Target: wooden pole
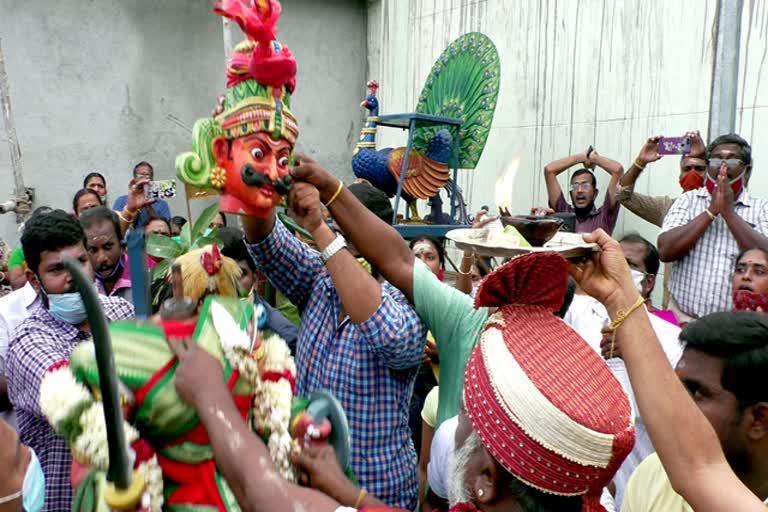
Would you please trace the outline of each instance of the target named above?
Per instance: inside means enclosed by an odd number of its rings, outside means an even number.
[[[4,124],[7,140],[9,145],[11,165],[13,173],[15,194],[16,198],[25,198],[27,194],[24,184],[22,169],[22,157],[13,119],[10,98],[10,88],[5,67],[4,54],[2,48],[2,39],[0,36],[0,103],[2,105]],[[17,213],[16,218],[17,225],[23,222],[25,216]]]

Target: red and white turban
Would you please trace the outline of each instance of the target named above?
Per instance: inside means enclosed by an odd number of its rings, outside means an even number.
[[[505,469],[522,482],[543,492],[566,496],[583,496],[583,511],[603,511],[598,498],[634,445],[634,418],[628,397],[605,363],[578,334],[553,313],[561,308],[567,281],[567,262],[557,253],[533,253],[514,259],[488,276],[478,289],[475,305],[500,308],[488,321],[466,367],[464,393],[468,415],[475,431],[488,451]]]

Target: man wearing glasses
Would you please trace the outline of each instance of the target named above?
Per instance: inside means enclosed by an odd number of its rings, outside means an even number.
[[[740,252],[751,248],[768,246],[768,201],[752,197],[747,190],[752,167],[750,144],[735,133],[717,137],[707,148],[708,164],[703,186],[685,193],[676,199],[663,221],[662,231],[658,239],[660,260],[675,263],[668,283],[674,305],[679,311],[678,319],[683,322],[719,311],[730,311],[732,307],[731,276],[736,258]]]
[[[544,171],[546,185],[548,194],[549,206],[557,213],[574,213],[576,217],[576,232],[591,232],[600,228],[611,234],[616,223],[620,206],[618,197],[617,184],[623,173],[623,168],[620,163],[602,156],[590,146],[587,151],[551,162],[545,166]],[[601,168],[609,173],[611,177],[603,205],[599,208],[595,208],[595,200],[598,193],[596,177],[591,170],[596,166]],[[574,172],[570,181],[570,195],[572,206],[567,203],[556,176],[578,163],[585,167]]]
[[[648,139],[642,148],[633,163],[619,181],[619,199],[622,205],[637,216],[658,227],[662,226],[664,218],[674,202],[674,198],[667,196],[649,196],[634,191],[635,183],[647,165],[663,158],[657,151],[657,144],[663,136],[656,136]],[[684,193],[703,187],[705,172],[707,167],[704,144],[698,132],[690,132],[685,135],[691,139],[691,149],[689,153],[681,156],[679,182]]]

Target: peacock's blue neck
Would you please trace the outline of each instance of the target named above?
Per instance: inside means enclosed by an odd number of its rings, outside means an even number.
[[[377,105],[376,107],[370,110],[364,126],[361,130],[361,132],[358,143],[356,145],[354,153],[356,155],[359,150],[364,149],[370,149],[375,150],[376,146],[375,140],[376,140],[377,121],[378,119],[379,109]]]

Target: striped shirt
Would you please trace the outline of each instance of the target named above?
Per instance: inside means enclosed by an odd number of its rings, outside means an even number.
[[[6,369],[9,397],[16,410],[19,434],[22,442],[34,450],[40,461],[45,477],[45,503],[43,511],[58,512],[72,509],[72,488],[70,480],[71,459],[70,452],[63,438],[52,430],[39,407],[39,387],[46,372],[53,365],[69,358],[75,346],[90,337],[89,333],[80,330],[75,326],[58,321],[41,305],[37,305],[28,318],[17,327],[9,346]],[[133,317],[133,307],[121,298],[100,296],[106,318],[112,321]]]
[[[718,216],[711,224],[689,252],[673,264],[668,288],[681,311],[690,316],[697,318],[716,312],[732,310],[732,278],[737,257],[741,250],[722,216]],[[696,190],[687,192],[677,198],[664,219],[662,234],[681,226],[685,226],[711,205],[711,197],[705,186]],[[761,234],[768,237],[768,201],[752,197],[745,189],[734,202],[733,211]]]
[[[401,292],[388,283],[383,283],[381,289],[381,304],[368,320],[355,325],[347,316],[339,322],[341,303],[331,277],[321,262],[319,253],[298,240],[280,222],[276,222],[272,233],[260,243],[247,246],[258,267],[281,292],[302,311],[302,321],[296,348],[297,394],[305,397],[318,390],[328,390],[340,401],[348,417],[351,437],[351,465],[361,486],[389,505],[414,510],[418,493],[417,460],[408,423],[410,402],[417,370],[422,358],[426,328]]]

